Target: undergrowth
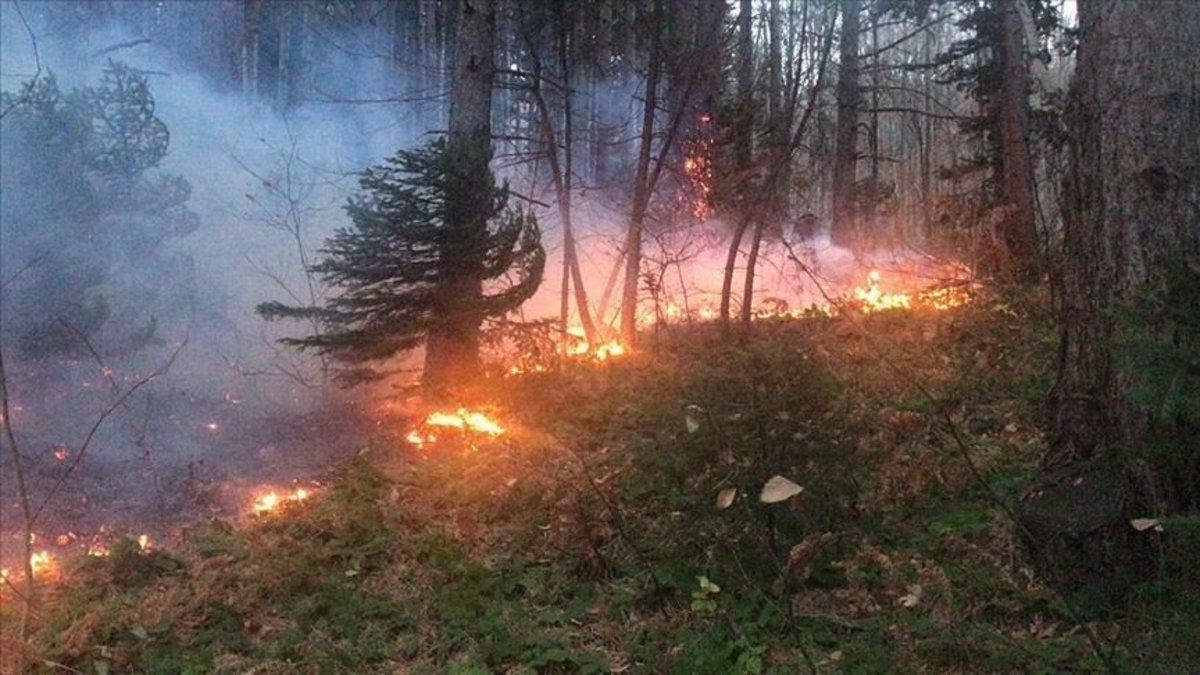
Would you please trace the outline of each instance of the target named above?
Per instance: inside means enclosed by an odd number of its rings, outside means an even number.
[[[1158,579],[1147,580],[1129,605],[1090,619],[1089,629],[1104,640],[1107,666],[1059,597],[1040,584],[1023,564],[1007,514],[1045,450],[1039,408],[1054,369],[1054,335],[1039,314],[1017,302],[982,299],[969,308],[934,315],[900,313],[756,324],[753,335],[724,335],[714,326],[680,326],[649,336],[643,351],[600,367],[580,365],[493,383],[485,396],[503,412],[511,433],[491,441],[452,440],[422,457],[402,446],[399,429],[382,432],[319,496],[243,528],[219,520],[190,527],[170,554],[126,547],[72,568],[35,614],[35,663],[90,673],[327,672],[492,673],[1089,672],[1111,667],[1182,672],[1200,667],[1192,635],[1200,623],[1194,580],[1195,518],[1163,525],[1177,532]],[[762,503],[759,491],[775,475],[805,488],[782,503]],[[14,602],[2,606],[6,630],[15,625]]]

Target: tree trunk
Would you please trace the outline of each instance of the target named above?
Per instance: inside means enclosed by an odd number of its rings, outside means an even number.
[[[742,324],[749,326],[753,315],[753,300],[756,270],[767,220],[780,216],[783,211],[783,203],[786,199],[786,167],[789,163],[788,138],[790,115],[784,110],[783,99],[782,26],[780,0],[770,0],[768,7],[768,93],[767,127],[768,145],[767,155],[777,164],[771,168],[771,179],[758,190],[759,197],[751,208],[755,221],[743,281],[743,294],[740,318]]]
[[[657,0],[654,7],[652,32],[653,36],[648,65],[638,159],[635,177],[635,186],[630,223],[626,245],[625,270],[620,318],[620,329],[622,341],[629,347],[636,347],[637,333],[637,310],[640,280],[641,250],[645,217],[653,189],[650,173],[650,165],[657,104],[657,93],[661,64],[660,38],[662,29],[662,0]]]
[[[835,245],[851,248],[857,248],[859,236],[855,202],[857,151],[856,137],[861,96],[858,49],[859,37],[859,0],[842,0],[841,8],[842,20],[839,51],[839,78],[837,86],[837,117],[835,137],[835,154],[833,172],[832,222],[831,239]]]
[[[1001,221],[1000,244],[1003,248],[1002,275],[1016,279],[1029,280],[1037,277],[1039,266],[1034,197],[1032,160],[1029,143],[1029,95],[1030,89],[1022,8],[1023,0],[1001,0],[1003,46],[1002,50],[1003,80],[1000,107],[1001,142],[1002,148],[1000,186],[1005,212]]]
[[[1195,493],[1186,504],[1173,496],[1163,454],[1147,450],[1173,437],[1191,453],[1190,482],[1197,480],[1193,440],[1198,422],[1179,415],[1154,415],[1133,401],[1131,385],[1148,376],[1128,366],[1129,347],[1147,351],[1176,349],[1190,334],[1178,311],[1196,309],[1171,305],[1163,293],[1195,294],[1200,246],[1199,170],[1200,136],[1200,3],[1184,0],[1149,3],[1125,1],[1080,3],[1080,45],[1068,116],[1071,159],[1064,212],[1064,255],[1059,376],[1054,395],[1053,439],[1044,466],[1021,502],[1021,525],[1035,565],[1052,583],[1069,588],[1087,585],[1117,592],[1153,571],[1154,532],[1134,532],[1128,520],[1197,508]],[[1133,311],[1150,314],[1134,321],[1121,318]]]
[[[494,68],[495,10],[491,0],[463,0],[460,5],[450,105],[448,148],[458,162],[449,181],[446,220],[451,252],[442,254],[443,264],[439,271],[437,312],[442,321],[430,331],[426,348],[425,383],[435,388],[470,379],[479,372],[479,331],[481,319],[476,309],[481,301],[483,272],[481,243],[487,236],[488,200],[468,198],[490,183],[489,162],[491,151],[491,93]]]
[[[739,109],[734,134],[734,149],[737,172],[736,184],[741,193],[738,200],[743,210],[730,241],[721,289],[719,314],[721,322],[727,325],[729,321],[733,279],[741,243],[749,223],[748,205],[749,189],[748,181],[753,157],[753,78],[754,72],[752,22],[753,5],[751,0],[740,0],[738,22],[737,74],[738,82],[737,88]]]
[[[248,0],[243,10],[243,23],[244,33],[242,43],[241,66],[242,84],[244,103],[248,106],[255,106],[258,101],[259,61],[260,53],[262,14],[262,0]]]
[[[539,125],[556,194],[563,236],[563,260],[562,301],[560,307],[560,319],[564,348],[569,314],[569,291],[573,283],[578,312],[587,343],[592,346],[597,345],[596,332],[578,259],[573,229],[572,211],[573,145],[571,70],[568,39],[567,18],[562,15],[559,22],[559,50],[562,79],[564,131],[563,136],[563,154],[560,162],[557,137],[549,109],[542,91],[542,65],[531,43],[528,47],[534,62],[533,95],[539,118]]]

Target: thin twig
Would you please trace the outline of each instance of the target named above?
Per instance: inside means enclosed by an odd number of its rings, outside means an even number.
[[[160,368],[136,382],[102,413],[92,426],[79,450],[68,468],[58,479],[48,492],[37,509],[33,512],[30,525],[36,522],[48,504],[58,492],[81,462],[96,434],[108,417],[124,404],[127,399],[139,389],[167,372],[173,364],[178,356],[188,343],[190,335],[184,339]]]
[[[18,485],[19,499],[23,517],[25,583],[24,604],[18,632],[19,641],[24,642],[27,634],[29,613],[35,594],[32,555],[32,530],[34,519],[31,514],[29,495],[23,467],[23,459],[13,430],[6,372],[3,359],[2,350],[0,350],[0,410],[3,414],[2,423],[12,456]]]

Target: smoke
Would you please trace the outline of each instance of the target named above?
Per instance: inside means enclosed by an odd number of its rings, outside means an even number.
[[[124,520],[147,520],[218,498],[201,488],[225,481],[285,481],[323,471],[333,457],[346,455],[371,428],[353,417],[361,396],[322,386],[323,370],[319,358],[279,347],[277,338],[304,333],[306,326],[266,323],[253,312],[256,304],[272,300],[301,304],[322,299],[321,286],[310,287],[301,262],[315,260],[323,241],[347,221],[342,204],[357,187],[356,172],[439,127],[436,108],[422,104],[356,105],[316,99],[290,107],[285,117],[276,113],[269,99],[248,104],[241,92],[223,90],[169,49],[119,20],[77,31],[62,28],[73,3],[0,4],[0,89],[15,95],[34,75],[55,77],[67,112],[72,92],[99,87],[113,59],[147,80],[155,104],[154,114],[170,132],[166,154],[126,187],[88,177],[74,185],[59,179],[84,174],[66,158],[56,174],[54,152],[37,120],[6,101],[0,136],[4,165],[0,235],[0,319],[13,429],[28,460],[34,506],[49,497],[39,528],[85,530]],[[313,72],[314,90],[331,99],[382,99],[404,89],[403,74],[372,57],[333,51]],[[6,453],[0,460],[3,523],[14,527],[20,522],[11,457]],[[168,194],[162,183],[175,175],[191,187],[186,201],[158,210],[142,203]],[[332,42],[361,47],[370,36],[360,30],[323,36]],[[93,426],[102,419],[81,463],[74,465]],[[18,551],[5,531],[3,558]]]

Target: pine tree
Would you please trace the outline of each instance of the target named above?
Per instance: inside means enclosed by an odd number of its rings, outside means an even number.
[[[315,349],[343,363],[341,380],[350,384],[381,375],[374,364],[424,344],[431,334],[475,332],[486,318],[504,315],[532,296],[542,279],[545,256],[535,218],[508,208],[508,190],[495,184],[491,174],[468,195],[455,188],[462,183],[462,172],[477,163],[467,156],[476,149],[440,139],[422,148],[400,153],[363,173],[360,182],[363,193],[351,199],[346,208],[353,226],[339,229],[322,250],[323,259],[310,268],[341,293],[327,300],[323,307],[292,307],[275,301],[259,305],[258,312],[266,318],[315,318],[324,329],[320,334],[282,340],[286,344],[304,349]],[[451,227],[447,208],[464,208],[471,203],[487,213],[486,229]],[[478,297],[446,293],[461,278],[481,278],[488,289]]]
[[[967,36],[951,45],[937,60],[944,73],[944,82],[955,84],[975,100],[980,111],[962,124],[963,131],[978,141],[980,150],[955,171],[961,175],[984,173],[981,205],[994,225],[990,227],[991,250],[985,252],[985,265],[1004,278],[1027,280],[1036,278],[1038,249],[1030,140],[1033,128],[1029,101],[1030,85],[1027,58],[1031,45],[1026,44],[1026,21],[1031,22],[1039,37],[1047,37],[1058,25],[1058,15],[1048,0],[987,0],[983,2],[957,0],[965,13],[958,26],[967,31]]]

